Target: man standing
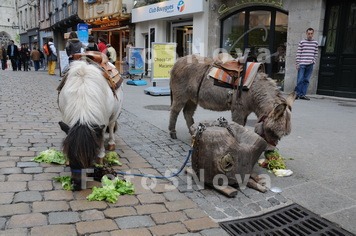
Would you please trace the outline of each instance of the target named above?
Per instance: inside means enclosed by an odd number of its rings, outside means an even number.
[[[12,65],[13,71],[17,71],[18,67],[19,51],[17,46],[15,45],[13,40],[10,40],[10,42],[7,49],[7,53]],[[21,68],[18,69],[21,70]]]
[[[311,100],[306,95],[309,84],[309,82],[313,69],[313,65],[315,64],[318,53],[318,42],[313,39],[314,32],[314,28],[308,28],[306,31],[307,38],[300,41],[297,51],[296,58],[296,68],[298,71],[297,80],[297,84],[295,88],[297,95],[297,99]]]
[[[57,56],[56,49],[53,42],[53,38],[49,38],[48,41],[48,45],[50,53],[47,57],[48,65],[48,74],[51,75],[55,75],[55,70],[56,66]]]

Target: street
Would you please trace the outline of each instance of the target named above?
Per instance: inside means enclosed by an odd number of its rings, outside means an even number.
[[[204,235],[228,235],[218,226],[218,222],[258,215],[286,206],[294,202],[351,232],[356,235],[356,182],[354,181],[356,164],[356,137],[353,133],[356,129],[356,100],[325,97],[311,94],[311,101],[295,100],[292,112],[292,133],[281,140],[278,146],[280,153],[287,159],[287,167],[295,173],[289,177],[277,177],[256,165],[254,171],[270,177],[270,187],[281,187],[282,193],[269,192],[264,193],[248,188],[241,189],[235,198],[228,198],[210,189],[197,189],[195,185],[191,189],[184,173],[171,182],[167,181],[158,182],[156,188],[146,190],[139,186],[140,180],[133,180],[137,189],[135,196],[121,196],[117,204],[107,204],[103,202],[86,202],[85,197],[89,190],[73,193],[61,190],[60,185],[52,183],[51,178],[69,171],[67,167],[33,163],[29,161],[40,152],[49,148],[60,149],[64,133],[59,129],[60,113],[57,106],[57,93],[56,88],[59,83],[60,76],[49,76],[46,71],[15,72],[7,70],[0,73],[0,235],[44,235],[52,230],[60,230],[64,235],[112,232],[116,235],[160,235],[175,234]],[[148,86],[138,86],[124,85],[124,109],[119,119],[118,141],[117,150],[123,158],[124,168],[151,174],[164,174],[167,169],[179,169],[183,162],[190,148],[190,136],[181,113],[178,119],[177,126],[178,141],[170,139],[168,129],[170,96],[150,96],[143,92],[145,88],[152,86],[152,82],[147,78]],[[199,108],[194,117],[196,122],[207,120],[214,120],[221,116],[231,120],[230,112],[213,112]],[[256,118],[251,114],[247,128],[252,129]],[[157,86],[168,87],[168,81],[158,81]],[[175,185],[172,191],[161,188],[163,185]]]

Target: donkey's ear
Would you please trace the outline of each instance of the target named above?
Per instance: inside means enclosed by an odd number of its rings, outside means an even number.
[[[64,131],[67,135],[69,131],[69,129],[70,129],[68,125],[61,121],[60,120],[59,125],[60,127],[62,131]]]
[[[291,108],[297,96],[296,92],[294,91],[291,93],[290,93],[286,99],[286,102],[288,106],[290,109],[291,111]]]
[[[279,117],[283,116],[285,109],[286,111],[287,105],[286,103],[282,103],[278,105],[274,108],[273,113],[273,117],[276,119],[281,118]]]

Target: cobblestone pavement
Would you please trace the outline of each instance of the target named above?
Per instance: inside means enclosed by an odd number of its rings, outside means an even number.
[[[64,133],[59,129],[60,114],[57,107],[57,93],[55,89],[58,84],[59,76],[50,76],[45,72],[26,72],[0,71],[0,78],[0,231],[0,235],[49,235],[54,233],[58,235],[216,235],[227,235],[219,226],[217,222],[259,214],[291,203],[280,194],[269,192],[263,194],[248,188],[242,189],[235,198],[228,198],[211,189],[201,189],[183,173],[169,181],[136,177],[129,179],[135,184],[136,194],[120,196],[118,202],[114,204],[99,201],[91,202],[85,200],[91,189],[74,192],[62,190],[61,184],[53,182],[52,177],[71,174],[69,168],[65,166],[49,164],[39,164],[31,161],[39,152],[52,148],[60,150]],[[168,169],[172,171],[179,169],[187,155],[190,147],[182,141],[167,139],[167,133],[124,110],[121,116],[116,151],[120,154],[123,165],[119,170],[156,175],[165,174]],[[90,187],[99,184],[97,183],[90,183]]]

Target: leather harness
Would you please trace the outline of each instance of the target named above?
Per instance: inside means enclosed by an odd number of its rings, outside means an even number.
[[[96,51],[88,51],[84,53],[77,53],[73,55],[73,60],[82,60],[87,62],[90,64],[96,65],[102,72],[102,74],[105,78],[107,80],[108,84],[113,92],[114,95],[117,99],[116,91],[122,84],[123,80],[115,66],[114,67],[111,63],[110,64],[106,55],[100,52]],[[66,73],[63,78],[61,82],[57,88],[58,94],[59,94],[65,83],[67,78],[67,73]]]

